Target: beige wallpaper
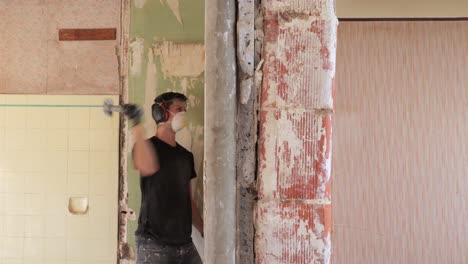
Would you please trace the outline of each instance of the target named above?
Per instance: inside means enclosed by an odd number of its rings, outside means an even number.
[[[339,27],[338,38],[333,156],[333,248],[332,256],[334,264],[393,263],[468,263],[468,39],[468,21],[462,22],[342,22]]]
[[[442,1],[438,0],[336,0],[336,4],[337,16],[340,18],[380,18],[423,17],[468,17],[468,1],[464,0],[446,0]]]
[[[119,94],[118,59],[116,53],[119,37],[115,40],[101,41],[58,41],[58,30],[65,28],[116,28],[119,35],[120,21],[120,0],[26,0],[20,1],[0,0],[0,93],[46,94]]]

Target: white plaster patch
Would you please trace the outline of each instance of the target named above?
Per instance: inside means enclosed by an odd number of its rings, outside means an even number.
[[[304,156],[304,152],[303,145],[304,139],[297,135],[297,125],[301,123],[299,119],[305,115],[304,111],[298,110],[290,110],[287,112],[281,112],[277,121],[278,131],[278,156],[281,156],[282,162],[279,162],[278,167],[278,172],[281,178],[280,183],[282,188],[289,188],[294,181],[288,180],[289,177],[294,175],[293,169],[301,166],[296,162],[302,162],[297,160],[298,157]],[[288,150],[284,149],[287,144]],[[289,162],[285,162],[285,160],[289,160]]]
[[[311,16],[306,19],[298,17],[294,17],[290,19],[292,20],[287,21],[280,18],[281,23],[280,24],[280,28],[285,29],[289,28],[291,29],[298,30],[304,32],[310,29],[312,22],[319,21],[319,17],[318,17]]]
[[[135,8],[143,8],[146,2],[146,0],[134,0],[134,4]]]
[[[316,233],[321,234],[325,231],[325,228],[323,224],[321,223],[320,218],[316,211],[314,211],[313,221],[314,223],[314,228],[316,232]]]
[[[285,251],[290,255],[301,256],[306,263],[317,263],[317,257],[325,257],[324,262],[320,263],[329,263],[330,241],[330,234],[324,234],[325,229],[316,210],[312,210],[314,227],[310,226],[306,221],[298,218],[297,214],[300,209],[292,207],[282,207],[281,212],[275,200],[267,202],[261,202],[258,209],[256,231],[256,250],[262,263],[279,263]],[[293,217],[281,218],[286,215],[289,215]]]
[[[266,196],[273,194],[277,189],[278,180],[282,189],[288,189],[296,182],[290,178],[300,175],[307,178],[318,177],[319,184],[318,185],[317,199],[323,199],[327,200],[326,193],[326,182],[329,180],[331,168],[331,154],[327,147],[331,147],[328,142],[324,142],[324,147],[323,151],[317,144],[311,144],[308,142],[319,142],[326,139],[326,129],[322,127],[323,123],[322,118],[313,118],[313,114],[307,110],[290,108],[285,111],[269,111],[266,115],[266,120],[262,128],[266,131],[263,145],[265,149],[265,160],[262,160],[261,167],[261,175],[263,190]],[[321,167],[320,172],[325,172],[318,174],[309,164],[313,164],[314,161],[321,161]],[[279,158],[282,162],[277,162]]]
[[[338,18],[335,15],[328,20],[330,24],[330,30],[327,35],[328,41],[330,44],[329,53],[330,51],[330,61],[335,62],[336,62],[337,39],[337,33],[339,22]],[[335,75],[336,71],[336,63],[333,63],[330,72],[332,79]]]
[[[189,110],[187,111],[190,111],[190,108],[197,106],[201,103],[201,102],[200,98],[199,98],[194,95],[190,94],[189,96],[188,94],[188,106]]]
[[[290,18],[283,18],[279,15],[279,33],[277,41],[273,43],[265,42],[265,49],[272,51],[271,56],[268,60],[277,60],[283,65],[287,65],[287,69],[288,73],[280,76],[280,78],[273,76],[269,78],[268,83],[273,85],[274,91],[269,86],[268,94],[273,96],[267,96],[266,105],[276,104],[279,107],[290,107],[278,94],[276,87],[280,84],[278,79],[288,87],[288,101],[300,102],[301,105],[309,105],[312,103],[314,108],[328,108],[333,108],[332,88],[335,71],[337,27],[338,21],[334,14],[327,17],[310,16],[302,17],[292,14]],[[314,24],[317,27],[324,27],[320,34],[311,30]],[[327,48],[329,55],[323,56],[322,49]],[[284,12],[291,9],[280,10]],[[294,54],[294,58],[291,58],[291,54]]]
[[[324,158],[324,163],[325,171],[327,172],[325,181],[328,182],[330,180],[331,172],[331,164],[332,166],[331,159],[332,153],[331,149],[332,145],[330,142],[330,152],[329,156],[325,159]],[[325,189],[325,187],[323,188]],[[322,192],[324,193],[326,192]]]
[[[324,70],[322,65],[323,61],[321,55],[322,43],[319,37],[316,33],[308,31],[316,18],[311,17],[306,19],[293,19],[289,22],[280,23],[280,30],[288,33],[281,34],[276,47],[276,58],[284,65],[288,65],[288,74],[283,75],[284,81],[289,89],[288,93],[292,101],[295,97],[299,101],[317,98],[320,105],[314,106],[319,108],[332,107],[331,94],[331,81],[334,73],[329,70]],[[298,51],[296,45],[292,45],[292,41],[298,44],[305,42],[303,50]],[[296,54],[294,59],[289,59],[286,57],[288,53]],[[304,78],[304,75],[309,75],[311,78]],[[300,34],[301,37],[296,37],[296,34]]]
[[[279,1],[271,1],[271,3],[270,10],[273,11],[277,12],[282,10],[287,9],[288,5],[286,3]],[[268,1],[267,2],[268,4]]]
[[[135,40],[130,43],[131,61],[130,70],[130,74],[134,76],[137,76],[141,74],[143,58],[144,44],[144,39],[142,38],[138,38],[138,36]]]
[[[178,21],[181,25],[183,24],[182,21],[181,14],[180,16],[179,0],[166,0],[169,7],[177,19]]]
[[[279,107],[285,105],[285,101],[280,97],[276,95],[278,95],[278,86],[277,77],[275,76],[274,78],[272,77],[268,79],[268,89],[264,90],[261,91],[266,93],[264,105],[270,105],[274,103],[276,103],[277,107],[275,108],[279,109],[282,107]]]
[[[300,236],[305,236],[310,234],[310,228],[309,230],[308,225],[304,220],[300,220],[299,225],[299,229],[298,227],[297,234]]]
[[[323,250],[324,262],[326,264],[330,263],[331,253],[331,236],[329,232],[326,237],[324,239],[324,246]]]
[[[317,118],[316,121],[315,129],[317,132],[314,139],[317,143],[319,141],[323,138],[321,137],[326,137],[326,130],[323,126],[323,118]],[[322,153],[316,153],[314,157],[317,160],[319,157],[316,155],[322,155],[322,158],[325,158],[325,156],[327,149],[327,144],[324,144],[324,147]]]
[[[243,104],[247,104],[248,100],[249,100],[253,85],[254,85],[253,78],[251,77],[241,81],[240,88],[240,102]]]
[[[264,148],[265,153],[261,153],[260,155],[264,155],[266,157],[264,159],[260,159],[261,163],[261,171],[260,169],[261,177],[259,178],[262,182],[262,191],[265,197],[273,197],[277,190],[277,175],[275,166],[277,157],[276,148],[276,137],[278,129],[276,125],[276,120],[274,116],[274,112],[270,112],[266,113],[266,119],[263,124],[264,128],[262,129],[269,132],[265,134],[264,142],[262,144]]]
[[[194,107],[199,105],[201,101],[194,96],[190,97],[189,93],[188,91],[194,88],[195,88],[195,83],[200,80],[199,78],[189,77],[182,78],[178,77],[172,77],[168,79],[172,86],[173,87],[178,89],[178,91],[188,96],[188,112],[190,112],[190,108]]]
[[[160,57],[164,77],[199,77],[204,71],[204,64],[205,50],[203,44],[190,44],[176,43],[165,41],[159,42],[154,45],[155,55]]]
[[[254,27],[253,23],[239,22],[238,25],[238,38],[240,39],[238,43],[238,52],[237,50],[238,57],[238,61],[241,69],[243,73],[249,76],[253,76],[254,72],[254,34],[251,33],[254,32]]]
[[[180,84],[183,90],[183,93],[186,94],[187,94],[187,90],[189,87],[188,79],[187,78],[183,78],[180,80]]]
[[[330,137],[330,142],[326,143],[324,147],[323,154],[322,152],[324,162],[323,165],[326,172],[327,172],[325,181],[328,182],[330,179],[331,174],[331,170],[332,150],[332,144],[331,139]],[[330,126],[330,135],[334,134],[333,133],[332,130],[332,126]],[[325,129],[321,129],[323,130],[323,137],[326,137],[325,133],[326,133]],[[327,155],[328,152],[328,157]],[[328,146],[328,150],[327,148]]]
[[[322,177],[318,179],[324,184],[318,184],[319,191],[318,194],[326,195],[326,189],[327,185],[324,183],[328,182],[331,174],[331,150],[332,144],[330,143],[324,142],[323,146],[323,150],[314,154],[314,159],[324,161],[320,164],[322,171],[326,172],[325,178]],[[323,125],[323,118],[318,118],[315,128],[318,132],[313,140],[318,142],[322,139],[326,140],[326,130]],[[321,157],[316,156],[321,154]],[[330,154],[327,156],[327,152]],[[331,149],[327,149],[327,147],[330,148]]]
[[[145,121],[144,125],[147,136],[151,136],[155,134],[156,129],[156,125],[152,117],[152,112],[151,108],[153,103],[156,96],[157,86],[157,71],[156,66],[154,62],[153,50],[149,48],[148,53],[148,59],[145,84],[145,101],[144,105]]]
[[[256,221],[257,223],[256,229],[257,228],[256,236],[261,239],[256,239],[256,247],[262,250],[267,250],[273,252],[280,253],[282,248],[282,243],[279,243],[276,232],[281,225],[283,220],[279,212],[273,210],[268,212],[262,213],[259,214],[259,219]],[[275,208],[276,206],[271,203],[268,203],[272,206],[269,208]],[[268,263],[276,263],[274,262],[265,262]],[[274,243],[268,243],[272,241]]]

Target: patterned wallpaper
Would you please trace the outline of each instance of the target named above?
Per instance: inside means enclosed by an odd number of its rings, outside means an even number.
[[[338,41],[333,156],[333,264],[369,263],[468,263],[468,205],[467,201],[468,181],[468,21],[441,22],[342,22],[339,27]]]

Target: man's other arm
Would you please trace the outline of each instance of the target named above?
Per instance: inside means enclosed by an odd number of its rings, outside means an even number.
[[[200,214],[196,204],[194,200],[194,196],[192,192],[192,190],[190,190],[191,203],[192,207],[192,222],[195,227],[200,233],[203,238],[204,236],[204,227],[203,220]]]

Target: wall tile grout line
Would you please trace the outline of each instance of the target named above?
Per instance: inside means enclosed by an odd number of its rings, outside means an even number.
[[[30,104],[20,104],[26,101],[15,98],[6,104],[0,94],[0,109],[2,117],[5,112],[9,116],[9,120],[12,125],[0,126],[0,155],[4,152],[4,140],[10,135],[15,136],[13,144],[10,141],[10,147],[13,146],[17,152],[25,148],[24,144],[28,145],[24,138],[30,135],[24,131],[30,130],[53,131],[60,130],[60,138],[51,142],[54,146],[52,152],[58,152],[54,157],[69,153],[77,153],[81,155],[68,155],[60,160],[67,159],[66,163],[61,162],[56,164],[67,177],[60,182],[60,195],[54,196],[57,201],[67,200],[69,194],[75,193],[88,196],[90,204],[99,203],[99,207],[92,207],[99,212],[106,208],[101,205],[110,202],[104,194],[96,194],[90,187],[92,176],[91,167],[97,167],[90,162],[96,158],[108,160],[105,155],[111,151],[110,142],[101,139],[107,137],[112,130],[118,129],[117,116],[110,118],[104,116],[100,109],[102,105],[92,103],[98,102],[91,98],[86,98],[91,100],[90,104],[33,104],[37,102]],[[34,196],[26,194],[37,194],[31,190],[24,191],[23,210],[20,215],[23,227],[14,232],[15,236],[2,233],[3,237],[15,239],[16,246],[15,260],[28,260],[39,246],[30,244],[32,240],[44,240],[44,247],[40,246],[44,250],[54,244],[61,243],[63,251],[60,260],[76,261],[78,257],[85,261],[93,261],[101,255],[95,252],[90,255],[79,257],[73,248],[89,241],[94,245],[102,243],[109,243],[108,232],[97,235],[83,237],[83,233],[76,233],[84,227],[82,221],[69,222],[67,218],[68,210],[64,207],[67,202],[60,202],[60,210],[66,210],[59,216],[64,216],[59,233],[55,232],[51,235],[46,234],[46,217],[43,217],[44,224],[40,227],[42,231],[37,235],[38,229],[32,232],[36,235],[31,235],[30,227],[25,226],[28,217],[35,216],[38,208],[46,208],[46,196],[43,196],[43,205],[35,201]],[[37,165],[25,166],[16,166],[15,164],[11,164],[18,175],[28,173],[39,173],[43,168]],[[46,108],[55,108],[42,113],[49,117],[38,126],[41,121],[42,115],[36,114],[35,111],[42,111]],[[47,151],[51,149],[43,147],[48,145],[47,141],[39,145],[39,151]],[[97,222],[100,224],[108,222],[110,216],[106,213],[104,219]],[[0,174],[5,171],[10,172],[10,164],[0,169]],[[33,200],[32,208],[27,211],[25,206]],[[49,257],[44,253],[38,260],[44,261]],[[80,162],[71,162],[70,158],[75,157],[80,158]],[[86,139],[80,140],[82,135],[89,137],[93,136],[94,140]],[[105,259],[113,259],[113,254],[109,251]],[[0,245],[0,250],[4,250],[6,247],[2,241]],[[5,256],[0,254],[0,264],[5,260]],[[46,139],[33,133],[36,139]],[[118,160],[112,159],[107,164],[113,164]],[[98,170],[105,170],[106,166],[99,166]],[[68,188],[71,183],[78,188]],[[23,133],[19,134],[12,132],[17,130]],[[3,135],[9,129],[9,135]],[[33,109],[38,106],[43,109]],[[62,114],[55,114],[56,110]],[[76,186],[74,179],[78,179]],[[73,177],[75,176],[82,177],[81,179]],[[100,187],[104,186],[99,181]],[[97,153],[93,157],[91,153]],[[45,240],[51,240],[51,244]],[[59,204],[55,202],[54,207]],[[2,213],[0,217],[6,216]],[[4,111],[1,106],[5,106]],[[26,108],[17,113],[22,108]],[[97,217],[102,217],[100,213]],[[76,129],[80,132],[75,133]],[[14,256],[10,254],[9,258]],[[4,194],[3,190],[0,195]]]

